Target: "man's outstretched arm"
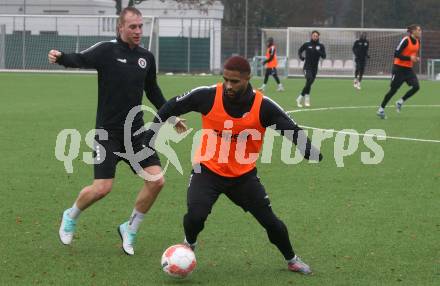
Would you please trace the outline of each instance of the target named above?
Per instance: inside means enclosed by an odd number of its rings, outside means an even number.
[[[49,51],[48,56],[49,63],[57,63],[66,67],[75,68],[93,68],[97,69],[101,60],[103,54],[108,42],[100,42],[79,53],[66,53],[54,49]]]

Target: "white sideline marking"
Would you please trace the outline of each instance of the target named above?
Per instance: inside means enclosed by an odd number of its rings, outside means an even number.
[[[357,135],[367,137],[374,137],[388,139],[393,139],[407,141],[427,142],[434,143],[440,143],[440,140],[428,139],[422,139],[406,137],[386,136],[379,136],[371,134],[365,134],[349,132],[335,130],[333,129],[326,129],[308,126],[302,125],[298,125],[302,128],[316,130],[329,131],[333,133],[338,133],[352,135]],[[377,108],[377,106],[347,106],[343,107],[325,107],[321,108],[303,109],[299,109],[287,111],[287,113],[295,113],[301,112],[320,111],[335,110],[346,109],[358,109],[373,108]],[[440,107],[440,105],[405,105],[405,109],[407,107]]]

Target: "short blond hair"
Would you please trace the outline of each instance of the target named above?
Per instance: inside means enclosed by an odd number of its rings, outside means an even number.
[[[116,32],[117,30],[117,36],[119,36],[119,30],[120,26],[124,24],[126,14],[130,12],[131,13],[138,16],[142,17],[142,14],[139,9],[138,9],[134,7],[130,6],[125,8],[124,8],[119,15],[117,22],[117,27]]]

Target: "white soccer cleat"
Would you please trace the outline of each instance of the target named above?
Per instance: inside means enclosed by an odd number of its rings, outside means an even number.
[[[310,95],[306,94],[305,97],[305,105],[304,103],[305,107],[310,107],[311,106],[310,101]]]
[[[384,110],[378,110],[376,113],[377,116],[381,119],[385,119],[387,118],[385,113]]]
[[[118,227],[118,232],[122,241],[122,250],[128,255],[134,255],[134,247],[136,236],[136,232],[131,232],[128,228],[128,222],[125,222]]]
[[[277,88],[277,91],[280,92],[285,91],[285,90],[282,84],[279,84]]]
[[[197,244],[197,242],[190,244],[187,240],[185,236],[183,244],[189,247],[190,247],[194,252]]]
[[[306,275],[312,274],[312,271],[309,265],[303,262],[300,257],[296,256],[291,260],[288,263],[288,269],[293,272],[297,272]]]
[[[68,209],[63,212],[61,223],[59,230],[59,237],[61,241],[64,245],[70,245],[73,239],[74,234],[76,226],[76,220],[72,219],[69,215],[70,209]]]
[[[361,84],[359,81],[356,86],[357,89],[360,90],[361,90]]]
[[[358,80],[356,79],[354,79],[353,86],[355,88],[357,88],[358,84]]]
[[[401,112],[403,103],[402,103],[399,101],[398,101],[395,103],[396,107],[396,111],[400,113]]]
[[[298,96],[296,100],[297,106],[297,107],[301,108],[303,107],[302,102],[303,96],[301,95],[299,96]]]

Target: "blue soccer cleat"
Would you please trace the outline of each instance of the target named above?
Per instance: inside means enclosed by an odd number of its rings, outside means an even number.
[[[74,234],[76,226],[76,220],[72,219],[69,215],[70,209],[68,209],[63,212],[62,219],[59,231],[59,237],[61,241],[64,245],[70,245],[73,239]]]
[[[136,238],[137,233],[133,232],[128,229],[128,222],[125,222],[118,227],[118,232],[122,241],[122,250],[128,255],[134,255],[134,246]]]

